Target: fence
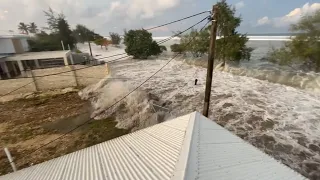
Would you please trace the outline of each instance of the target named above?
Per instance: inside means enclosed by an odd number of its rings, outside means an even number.
[[[81,86],[85,86],[99,82],[102,79],[108,74],[108,70],[107,65],[101,65],[95,66],[88,68],[84,68],[88,66],[80,65],[76,65],[72,66],[68,66],[52,68],[44,69],[31,70],[27,72],[28,78],[11,79],[5,80],[0,80],[0,95],[6,94],[20,87],[23,87],[16,91],[12,92],[12,94],[28,93],[29,92],[41,91],[71,87]],[[51,75],[52,74],[60,73],[65,71],[66,73],[55,75]],[[48,77],[44,75],[50,75]],[[45,76],[43,77],[39,77],[37,76]]]

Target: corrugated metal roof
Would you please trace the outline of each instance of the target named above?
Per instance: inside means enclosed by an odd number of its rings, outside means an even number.
[[[71,52],[72,51],[44,51],[42,52],[28,52],[20,54],[16,54],[12,56],[6,58],[7,61],[13,61],[26,60],[30,60],[39,59],[37,60],[43,59],[47,59],[62,58],[66,56],[67,54]]]
[[[214,122],[197,113],[195,119],[192,137],[188,162],[185,170],[184,179],[231,179],[243,179],[247,180],[252,179],[263,179],[267,180],[274,179],[286,179],[295,180],[306,179],[306,178],[284,165],[274,159],[243,140],[220,126]]]
[[[190,115],[186,115],[177,119],[153,126],[106,142],[57,158],[11,174],[0,177],[0,180],[9,180],[13,179],[22,180],[30,179],[35,180],[55,180],[59,179],[74,180],[78,180],[82,179],[86,180],[109,179],[107,180],[130,179],[135,179],[137,180],[146,179],[150,180],[157,179],[161,180],[170,179],[174,171],[176,162],[177,162],[188,124]]]
[[[14,179],[21,180],[44,180],[69,179],[79,180],[83,179],[87,180],[106,179],[146,179],[148,180],[157,179],[161,180],[166,179],[245,179],[305,179],[305,178],[257,149],[215,123],[207,119],[198,113],[193,113],[154,126],[81,150],[11,174],[0,177],[0,180]]]

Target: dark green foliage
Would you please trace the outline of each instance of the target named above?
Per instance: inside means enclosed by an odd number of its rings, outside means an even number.
[[[37,25],[33,22],[29,24],[28,27],[29,32],[34,34],[38,32],[39,31]]]
[[[48,11],[42,11],[44,12],[46,17],[47,17],[47,22],[48,26],[49,27],[45,28],[53,32],[57,32],[59,29],[58,27],[59,19],[65,19],[65,17],[63,13],[60,13],[56,15],[56,14],[52,9],[50,6]]]
[[[47,32],[42,31],[38,34],[36,34],[36,37],[29,40],[29,43],[31,51],[35,52],[42,51],[51,51],[62,50],[61,40],[62,42],[63,40],[64,46],[67,50],[68,46],[68,44],[72,50],[76,42],[72,36],[72,32],[63,14],[55,15],[55,14],[50,7],[48,12],[44,11],[46,16],[48,17],[47,22],[49,27],[47,29],[51,30],[50,34],[45,33]],[[33,30],[37,29],[36,25],[31,23],[30,27],[33,26]]]
[[[298,33],[295,38],[292,38],[292,41],[285,43],[284,47],[270,51],[267,58],[269,61],[282,65],[299,66],[306,70],[310,70],[320,72],[320,25],[319,27],[320,21],[320,9],[315,14],[311,15],[307,15],[302,18],[297,24],[292,25],[290,30],[294,33]]]
[[[246,42],[247,44],[248,39],[245,35],[241,35],[237,33],[233,34],[235,35],[226,36],[225,38],[220,39],[216,41],[216,54],[215,58],[220,60],[239,61],[244,59],[249,60],[251,57],[251,53],[253,50],[252,48],[246,47]]]
[[[22,32],[22,33],[29,34],[29,30],[28,27],[25,23],[21,22],[20,22],[18,26],[18,30]]]
[[[166,46],[161,45],[160,48],[161,52],[167,51],[167,50]]]
[[[198,30],[192,29],[190,33],[186,35],[184,35],[181,39],[181,46],[187,51],[192,53],[194,57],[200,57],[204,54],[208,52],[210,43],[210,34],[208,30],[204,30],[199,32]]]
[[[57,37],[58,36],[53,34],[47,35],[49,34],[44,34],[40,33],[42,34],[37,34],[35,38],[29,39],[28,42],[30,47],[30,51],[34,52],[47,51],[51,51],[62,50],[61,43]]]
[[[67,48],[68,46],[69,45],[72,50],[75,44],[75,40],[73,36],[72,35],[72,31],[70,29],[69,25],[65,19],[62,18],[58,20],[58,33],[59,39],[63,41],[65,47]]]
[[[128,55],[132,55],[135,59],[145,59],[153,55],[158,55],[162,52],[159,46],[152,38],[152,34],[143,29],[141,30],[132,30],[128,31],[125,35],[124,42],[126,46],[125,50]]]
[[[184,52],[185,50],[181,44],[174,44],[170,46],[172,52],[175,52],[180,54]]]
[[[74,38],[75,37],[77,41],[78,42],[83,43],[87,41],[95,41],[97,39],[102,39],[104,38],[100,35],[89,29],[84,25],[79,24],[75,27],[77,28],[72,32]]]
[[[121,38],[119,34],[115,33],[110,33],[111,40],[113,45],[119,45],[121,41]]]
[[[216,41],[215,59],[223,61],[229,60],[230,61],[239,61],[245,59],[249,60],[253,49],[246,46],[248,39],[246,35],[236,32],[236,28],[241,25],[241,18],[235,16],[236,10],[232,6],[227,4],[226,0],[219,1],[217,4],[219,10],[217,34],[221,38]],[[194,57],[199,57],[208,52],[210,45],[210,32],[211,26],[210,26],[204,30],[200,31],[193,29],[189,34],[182,36],[181,41],[181,46],[183,46],[185,50],[192,53]]]
[[[241,34],[236,31],[236,28],[239,27],[242,21],[241,17],[235,17],[236,10],[232,6],[227,4],[226,0],[221,0],[223,1],[216,3],[219,8],[218,25],[218,35],[223,37],[217,41],[216,50],[216,58],[224,61],[228,60],[232,61],[249,60],[251,56],[253,49],[246,46],[248,39],[245,34]]]

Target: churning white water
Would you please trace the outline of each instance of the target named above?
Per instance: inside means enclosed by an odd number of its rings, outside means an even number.
[[[234,75],[230,73],[215,71],[213,77],[210,111],[210,118],[247,141],[304,175],[312,179],[320,179],[320,94],[314,92],[273,83],[249,77]],[[164,114],[163,119],[177,117],[195,111],[202,111],[203,105],[206,73],[206,69],[187,64],[182,61],[173,60],[162,70],[134,93],[109,110],[105,111],[108,106],[144,81],[165,64],[169,58],[164,59],[138,61],[130,60],[110,64],[111,75],[97,85],[88,88],[82,92],[82,96],[92,100],[94,107],[93,114],[98,118],[104,118],[110,115],[115,115],[120,127],[132,128],[137,126],[142,128],[159,122],[158,115],[154,116],[153,103],[160,105],[171,110],[172,114]],[[196,77],[199,81],[198,85],[193,85]]]

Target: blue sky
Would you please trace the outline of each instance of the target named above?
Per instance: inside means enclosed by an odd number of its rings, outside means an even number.
[[[216,0],[22,0],[1,0],[0,9],[0,34],[13,30],[18,34],[17,25],[21,22],[27,23],[34,22],[40,27],[46,27],[46,19],[43,13],[50,6],[57,12],[63,12],[66,16],[69,23],[73,28],[78,23],[86,25],[90,28],[103,35],[107,35],[111,32],[123,33],[123,29],[147,28],[190,15],[202,11],[211,9],[212,5],[216,3]],[[238,31],[245,33],[283,33],[288,32],[289,25],[298,21],[302,15],[314,13],[315,10],[320,9],[320,2],[313,0],[227,0],[227,2],[237,8],[237,14],[242,16],[243,22]],[[203,15],[186,21],[153,31],[155,36],[171,35],[173,31],[183,30],[195,23],[206,15]]]

